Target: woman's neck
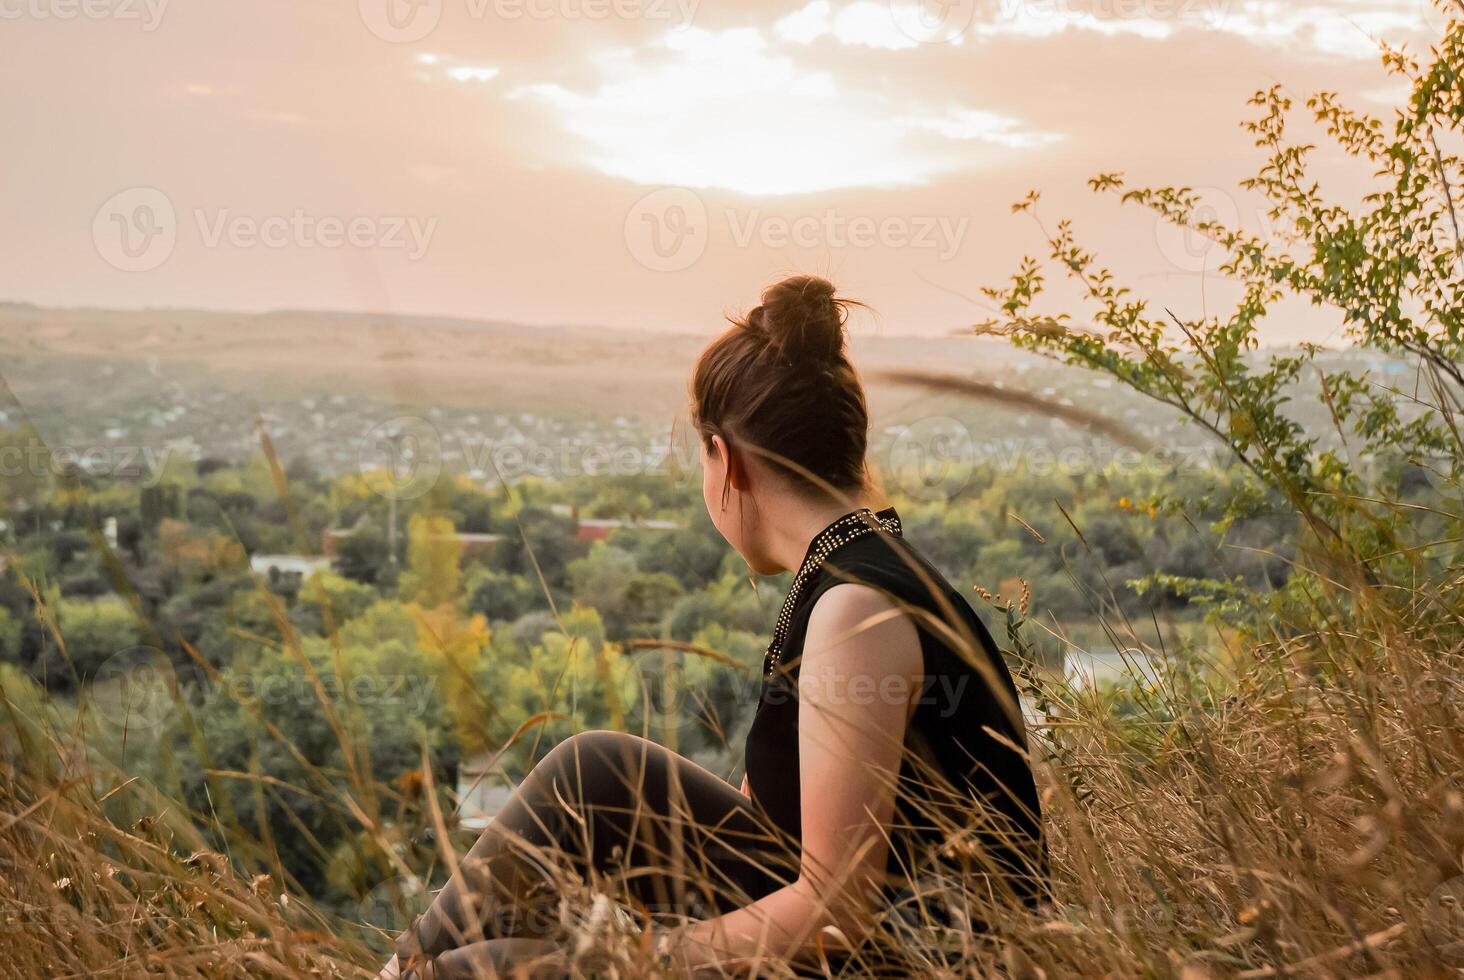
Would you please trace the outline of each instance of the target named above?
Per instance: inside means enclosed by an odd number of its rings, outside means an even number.
[[[779,519],[767,525],[767,553],[777,564],[790,571],[796,571],[807,553],[813,539],[823,530],[839,518],[859,509],[873,506],[871,498],[864,491],[854,491],[837,498],[822,496],[811,498],[790,495],[789,502],[778,507]]]

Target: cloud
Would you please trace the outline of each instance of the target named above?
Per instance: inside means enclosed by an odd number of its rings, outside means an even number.
[[[666,33],[646,47],[618,49],[603,55],[597,65],[602,81],[589,92],[550,82],[514,88],[512,97],[537,101],[556,112],[561,125],[585,145],[588,164],[603,173],[643,184],[722,188],[759,195],[795,194],[850,187],[919,185],[935,175],[979,164],[983,155],[1051,142],[1056,134],[1028,132],[1018,119],[958,103],[933,112],[918,98],[865,87],[855,72],[842,76],[804,63],[758,28],[711,29],[689,28]]]
[[[446,71],[447,75],[454,80],[462,82],[475,81],[484,82],[491,80],[500,74],[500,69],[496,67],[463,65],[449,67]]]
[[[1159,0],[1125,3],[1120,0],[1089,2],[1074,0],[997,0],[993,17],[974,21],[972,32],[983,38],[996,38],[1009,35],[1037,38],[1049,38],[1071,31],[1096,33],[1111,37],[1127,35],[1156,40],[1167,39],[1184,27],[1205,27],[1207,22],[1203,18],[1214,4],[1225,4],[1229,0]]]
[[[1396,40],[1429,32],[1440,18],[1430,0],[1180,0],[880,0],[854,0],[836,5],[830,0],[814,0],[775,22],[776,35],[787,42],[807,45],[827,39],[842,45],[899,51],[923,49],[926,41],[960,44],[968,38],[989,41],[1010,37],[1045,39],[1076,32],[1164,41],[1182,32],[1219,32],[1235,35],[1262,46],[1281,47],[1320,56],[1368,59],[1377,57],[1377,39]]]
[[[893,16],[890,4],[861,0],[845,5],[835,12],[829,0],[815,0],[804,7],[778,20],[773,28],[782,40],[805,45],[829,36],[841,44],[863,46],[876,49],[905,50],[920,47],[919,39],[904,31]]]
[[[979,140],[1019,149],[1045,145],[1061,140],[1058,134],[1023,130],[1016,120],[993,112],[954,106],[942,115],[912,119],[912,127],[931,131],[952,140]]]
[[[1379,55],[1378,40],[1396,41],[1428,32],[1432,10],[1429,0],[1331,0],[1327,2],[1298,3],[1293,0],[1233,0],[1219,23],[1219,28],[1262,44],[1309,49],[1317,54],[1357,59],[1375,59]]]
[[[415,63],[430,69],[434,68],[439,70],[440,74],[459,82],[487,82],[501,75],[501,69],[495,66],[466,64],[450,56],[429,52],[416,54]],[[418,77],[424,80],[430,80],[434,77],[430,71],[418,72]]]

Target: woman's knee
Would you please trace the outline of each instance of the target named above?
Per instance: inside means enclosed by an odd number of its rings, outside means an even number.
[[[629,734],[606,730],[592,730],[573,734],[560,742],[534,767],[533,776],[551,778],[558,782],[565,778],[578,779],[612,770],[622,773],[630,769],[639,769],[638,760],[655,748],[654,744]]]

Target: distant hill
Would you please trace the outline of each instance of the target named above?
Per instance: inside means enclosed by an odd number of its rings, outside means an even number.
[[[12,392],[9,407],[0,391],[0,428],[30,420],[53,447],[112,447],[238,458],[258,451],[257,421],[262,421],[283,455],[305,457],[328,471],[357,467],[360,444],[377,423],[405,414],[430,420],[469,467],[475,446],[520,444],[558,451],[567,442],[613,447],[661,444],[686,409],[688,377],[698,353],[721,325],[696,336],[577,326],[539,327],[506,322],[289,310],[252,314],[183,310],[50,309],[0,304],[0,377]],[[921,420],[956,418],[978,454],[1015,459],[1068,450],[1098,461],[1116,458],[1087,433],[1032,409],[1018,409],[883,380],[884,371],[961,377],[1099,415],[1156,446],[1222,452],[1213,439],[1106,377],[1053,363],[990,338],[897,336],[857,333],[851,339],[852,357],[869,384],[875,453]],[[1357,351],[1329,351],[1319,356],[1329,365],[1371,368],[1383,383],[1405,383],[1410,369],[1400,362]],[[1310,376],[1292,403],[1297,418],[1325,435],[1332,427]],[[921,429],[919,450],[936,456],[949,450],[939,422]]]
[[[418,401],[477,408],[650,418],[671,415],[684,404],[687,379],[697,354],[714,334],[662,334],[579,326],[539,327],[505,322],[288,310],[249,314],[180,310],[113,311],[0,306],[0,350],[5,354],[3,372],[18,395],[24,390],[43,402],[66,394],[32,387],[28,381],[62,368],[58,361],[95,359],[145,365],[152,374],[187,375],[220,389],[283,397],[309,392],[360,395],[405,403]],[[990,369],[1024,359],[1001,343],[978,339],[855,336],[852,342],[855,360],[868,375],[892,367],[950,371]]]

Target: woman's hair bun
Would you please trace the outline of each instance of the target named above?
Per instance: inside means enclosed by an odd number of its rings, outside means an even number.
[[[794,276],[782,280],[768,287],[762,295],[760,305],[752,310],[745,321],[746,327],[764,335],[771,350],[791,364],[823,366],[841,360],[845,350],[845,326],[849,302],[836,296],[835,287],[828,280],[813,276]]]
[[[849,307],[863,305],[837,296],[833,285],[822,277],[796,276],[773,284],[763,292],[760,304],[745,316],[732,318],[732,326],[708,346],[697,362],[691,385],[692,412],[707,451],[714,451],[717,437],[761,456],[796,485],[824,494],[830,486],[843,492],[867,487],[868,407],[860,379],[845,353],[844,327]]]

